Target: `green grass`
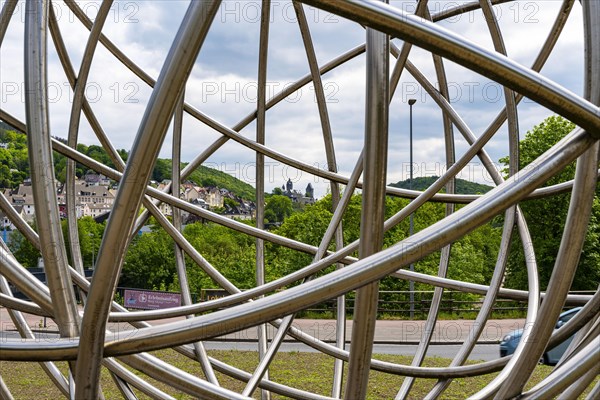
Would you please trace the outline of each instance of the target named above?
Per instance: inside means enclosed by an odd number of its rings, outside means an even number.
[[[278,354],[273,363],[270,372],[272,380],[304,390],[315,392],[324,395],[329,395],[333,365],[333,358],[321,354],[292,352]],[[5,361],[0,363],[0,374],[16,399],[52,399],[61,398],[60,392],[55,388],[37,363],[18,363]],[[392,399],[402,383],[403,377],[371,371],[369,383],[368,399]],[[454,380],[442,398],[447,399],[463,399],[484,387],[496,374]],[[258,362],[256,352],[230,351],[209,351],[210,355],[222,361],[249,372],[253,371]],[[171,350],[165,350],[154,353],[165,361],[195,376],[203,376],[198,364]],[[102,370],[101,385],[106,399],[122,399],[107,371]],[[411,393],[411,399],[423,398],[436,381],[433,380],[417,379]],[[218,379],[223,387],[239,392],[243,391],[245,384],[217,372]],[[531,387],[548,375],[553,368],[539,364],[527,387]],[[193,397],[170,388],[150,378],[143,377],[177,399],[193,399]],[[377,359],[410,365],[411,357],[388,355],[375,355]],[[433,357],[426,360],[425,366],[447,366],[451,360]],[[61,370],[66,371],[66,363],[59,363]],[[149,398],[138,393],[140,400]],[[285,397],[274,395],[273,399],[281,399]]]

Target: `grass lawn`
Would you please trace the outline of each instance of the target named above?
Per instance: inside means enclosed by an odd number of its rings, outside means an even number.
[[[275,359],[270,370],[270,378],[277,382],[324,395],[329,395],[333,365],[333,358],[321,354],[292,352],[293,353],[279,353]],[[62,398],[59,390],[55,388],[37,363],[0,362],[0,374],[16,399],[53,399]],[[393,399],[402,383],[402,377],[371,371],[368,399]],[[469,395],[475,393],[493,378],[495,374],[485,376],[454,380],[444,395],[443,399],[464,399]],[[209,351],[209,355],[243,370],[252,372],[257,364],[257,353],[238,351]],[[196,376],[203,376],[198,364],[171,350],[165,350],[154,353],[161,359]],[[122,398],[106,369],[102,371],[101,384],[106,399],[118,399]],[[436,381],[432,380],[417,379],[412,389],[411,398],[416,399],[423,398]],[[243,391],[244,384],[217,372],[218,378],[222,386],[238,392]],[[536,369],[528,387],[532,386],[550,373],[551,367],[539,365]],[[153,382],[162,390],[179,399],[192,399],[193,397],[174,390],[145,376],[148,381]],[[411,357],[388,355],[375,355],[378,359],[410,365]],[[426,366],[447,366],[451,360],[440,358],[427,358]],[[58,363],[61,370],[66,371],[66,363]],[[138,393],[140,399],[149,398]],[[273,398],[280,399],[285,397],[274,395]]]

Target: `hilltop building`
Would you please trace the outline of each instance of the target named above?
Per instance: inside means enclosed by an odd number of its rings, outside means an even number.
[[[315,202],[314,193],[314,189],[309,182],[304,193],[299,192],[298,190],[294,190],[293,185],[291,178],[287,181],[286,185],[282,185],[281,190],[282,188],[283,195],[291,199],[293,203],[298,203],[304,205],[308,204],[312,204]]]

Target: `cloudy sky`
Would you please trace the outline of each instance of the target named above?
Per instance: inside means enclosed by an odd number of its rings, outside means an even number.
[[[257,69],[261,1],[226,1],[222,3],[186,87],[186,102],[225,125],[233,127],[256,108]],[[408,178],[409,163],[408,129],[409,124],[407,99],[414,98],[414,165],[416,177],[443,173],[444,147],[441,113],[433,101],[408,73],[404,72],[390,107],[388,183]],[[157,77],[189,2],[181,0],[114,1],[104,29],[105,35],[152,77]],[[86,95],[103,128],[117,148],[130,149],[152,90],[99,45],[93,62]],[[365,58],[363,54],[325,75],[323,79],[339,171],[346,175],[350,173],[363,146],[364,122]],[[266,144],[280,152],[320,168],[327,168],[319,117],[313,86],[309,85],[268,111],[266,121]],[[271,97],[310,71],[292,3],[284,0],[273,0],[271,4],[267,95]],[[562,4],[557,0],[542,1],[519,1],[495,7],[509,57],[526,66],[531,66]],[[450,90],[450,101],[478,137],[504,106],[503,91],[494,82],[451,62],[445,61]],[[23,47],[25,2],[20,0],[0,50],[1,107],[24,121]],[[569,20],[542,74],[577,94],[582,94],[583,57],[581,7],[576,1]],[[321,65],[365,41],[365,32],[360,25],[320,10],[304,6],[318,61]],[[52,134],[66,138],[72,95],[51,41],[49,45],[49,96]],[[252,184],[255,180],[254,152],[230,140],[207,161],[207,165],[224,171]],[[63,2],[54,0],[54,8],[73,65],[78,69],[88,32]],[[328,191],[327,181],[285,166],[267,158],[266,191],[293,179],[296,188],[304,189],[309,182],[315,186],[317,197]],[[481,11],[476,11],[439,23],[444,27],[488,49],[494,48]],[[188,162],[221,135],[187,115],[184,121],[182,159]],[[519,106],[519,126],[522,135],[553,112],[524,99]],[[431,82],[436,83],[431,53],[414,47],[409,58]],[[486,148],[495,163],[509,152],[505,125]],[[490,183],[478,160],[473,160],[460,176],[474,181]],[[76,1],[89,18],[95,19],[100,1]],[[429,1],[429,10],[433,14],[464,2],[460,1]],[[87,144],[98,143],[86,121],[82,119],[80,141]],[[412,13],[415,1],[391,1],[393,6]],[[457,158],[467,149],[466,143],[455,129]],[[170,157],[172,137],[168,133],[160,157]],[[255,138],[255,123],[240,131],[245,137]]]

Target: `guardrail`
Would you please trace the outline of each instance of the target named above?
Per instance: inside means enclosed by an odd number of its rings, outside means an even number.
[[[454,291],[444,291],[439,311],[443,314],[460,316],[478,312],[483,304],[483,296]],[[411,304],[409,291],[379,291],[378,318],[408,318],[410,314]],[[527,308],[526,302],[517,301],[508,299],[497,299],[492,310],[493,317],[524,316]],[[415,291],[413,304],[414,318],[421,319],[426,317],[431,307],[434,291]],[[315,315],[328,313],[333,314],[336,310],[336,300],[331,300],[306,310],[300,315]],[[346,308],[348,316],[354,313],[354,298],[349,294],[346,298]],[[594,291],[574,291],[570,294],[594,294]]]
[[[483,302],[483,296],[446,290],[443,294],[440,309],[442,315],[453,315],[459,317],[478,312]],[[378,318],[410,318],[410,291],[379,291]],[[492,316],[497,317],[515,317],[524,316],[526,311],[526,303],[507,299],[497,299],[493,307]],[[427,316],[432,302],[434,291],[414,291],[414,319],[423,319]],[[336,314],[336,299],[328,301],[314,306],[299,313],[298,316],[323,317],[330,317]],[[202,289],[200,293],[191,293],[193,302],[209,300],[229,295],[224,289]],[[346,296],[346,307],[347,315],[351,316],[354,311],[354,298],[352,294]],[[117,292],[122,299],[125,289],[137,290],[141,289],[118,287]],[[570,294],[593,294],[593,291],[577,291]]]

